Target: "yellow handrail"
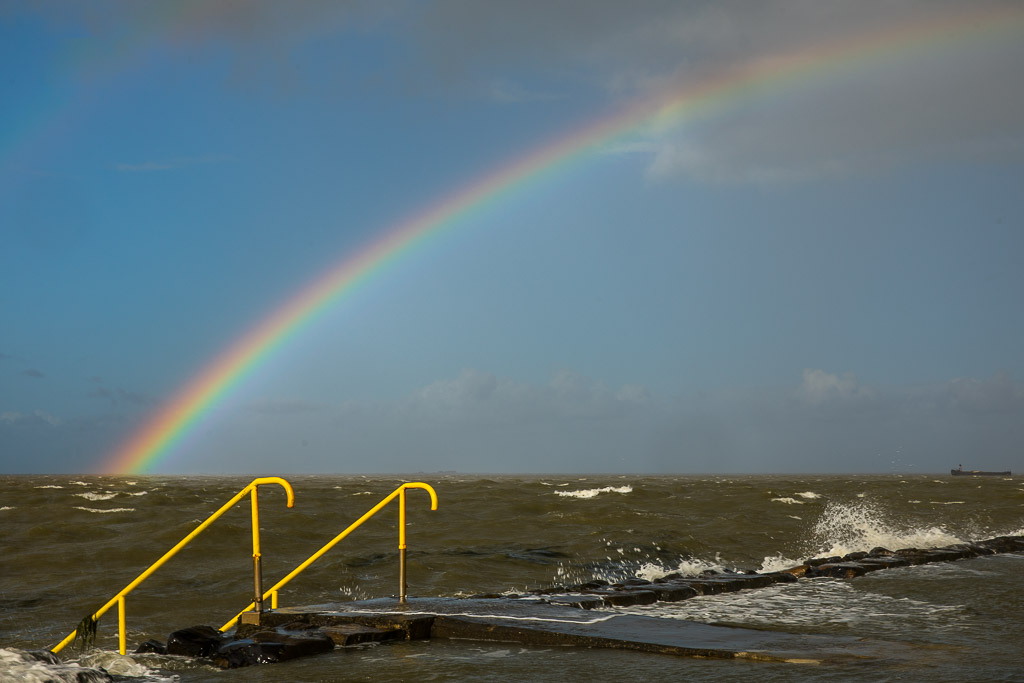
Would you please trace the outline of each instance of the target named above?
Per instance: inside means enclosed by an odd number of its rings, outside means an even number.
[[[353,531],[397,497],[400,497],[399,543],[400,557],[400,600],[405,603],[405,559],[406,547],[405,524],[405,489],[418,488],[425,489],[431,496],[431,510],[437,510],[438,501],[436,493],[429,484],[418,482],[403,484],[319,550],[298,566],[261,596],[264,600],[270,595],[273,609],[277,607],[277,592],[294,578],[327,552]],[[244,613],[254,609],[256,605],[255,600],[236,615],[219,629],[222,633],[233,626]]]
[[[280,477],[265,477],[255,479],[166,553],[90,617],[93,624],[115,604],[119,605],[119,650],[121,655],[126,654],[125,602],[124,597],[158,569],[186,545],[247,494],[251,492],[252,508],[252,521],[253,553],[257,576],[256,580],[257,592],[259,591],[260,579],[258,575],[260,550],[259,545],[257,487],[264,484],[280,484],[287,492],[287,507],[291,508],[294,503],[294,493],[290,484]],[[78,628],[50,650],[56,654],[73,640],[78,633]]]

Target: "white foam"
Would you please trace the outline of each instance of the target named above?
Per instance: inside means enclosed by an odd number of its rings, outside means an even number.
[[[105,513],[128,512],[133,512],[136,510],[133,508],[121,508],[101,509],[91,508],[79,506],[75,506],[75,509],[77,509],[94,513]]]
[[[814,527],[812,556],[833,555],[844,555],[851,552],[866,551],[879,546],[894,549],[915,547],[920,548],[941,547],[963,541],[942,526],[901,528],[889,520],[886,512],[867,501],[851,504],[829,503]]]
[[[92,668],[101,668],[114,676],[143,677],[148,681],[171,681],[176,679],[170,678],[153,677],[156,672],[135,659],[129,654],[123,656],[115,652],[99,649],[101,650],[93,650],[77,659],[79,664]]]
[[[87,492],[83,493],[78,493],[73,495],[84,498],[91,501],[95,501],[108,500],[113,498],[118,494],[115,492],[106,492],[102,493],[92,492]]]
[[[725,569],[717,556],[714,562],[694,558],[681,560],[675,568],[668,568],[651,563],[644,563],[635,573],[636,577],[651,581],[675,573],[690,577],[699,575],[705,571],[721,571]]]
[[[594,498],[603,493],[617,493],[624,494],[631,493],[633,489],[628,485],[618,487],[607,487],[591,489],[583,489],[572,491],[554,491],[555,495],[584,499]]]
[[[0,648],[0,680],[7,681],[18,681],[26,683],[56,683],[60,682],[77,683],[81,681],[94,681],[109,680],[109,678],[93,668],[85,668],[76,663],[63,662],[58,664],[53,664],[38,660],[28,654],[15,650]],[[151,672],[146,668],[146,674]]]
[[[801,561],[785,557],[780,553],[775,556],[766,556],[763,560],[759,569],[760,572],[773,572],[780,571],[800,565]]]
[[[779,498],[772,498],[770,502],[778,502],[786,504],[796,504],[803,505],[804,503],[795,499],[791,497],[783,497]]]
[[[40,489],[62,489],[65,487],[58,485],[40,485],[33,488]]]
[[[798,492],[793,495],[808,499],[817,499],[822,497],[821,494],[816,493],[811,491],[804,492]]]
[[[0,511],[11,510],[16,508],[9,506],[2,506],[4,507],[0,507]]]

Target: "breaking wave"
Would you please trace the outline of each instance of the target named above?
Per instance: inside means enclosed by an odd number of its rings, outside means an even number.
[[[76,493],[75,496],[84,498],[91,501],[95,501],[108,500],[113,498],[118,494],[115,492],[107,492],[103,493],[89,492],[83,493]]]
[[[812,554],[808,557],[844,555],[852,552],[867,551],[879,546],[891,549],[940,547],[964,541],[941,525],[918,527],[902,525],[888,518],[887,513],[866,500],[853,505],[833,503],[827,505],[812,532]]]
[[[566,497],[585,499],[593,498],[602,493],[616,493],[625,494],[633,492],[632,486],[626,485],[619,487],[607,487],[591,489],[583,489],[572,491],[554,491],[555,495]]]

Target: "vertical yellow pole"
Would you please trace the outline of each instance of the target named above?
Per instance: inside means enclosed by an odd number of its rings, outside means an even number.
[[[399,550],[400,556],[399,579],[400,586],[399,601],[402,605],[407,602],[406,559],[406,539],[405,532],[406,504],[405,487],[404,485],[400,488],[399,503]]]
[[[126,654],[126,613],[125,598],[123,594],[118,597],[118,609],[119,651],[122,656]]]
[[[251,492],[252,522],[252,531],[254,574],[254,610],[257,614],[261,614],[263,610],[262,569],[259,535],[259,523],[258,506],[257,487],[253,486]]]

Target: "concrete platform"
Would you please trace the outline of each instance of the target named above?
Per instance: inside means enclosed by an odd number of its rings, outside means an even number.
[[[516,643],[543,647],[560,646],[621,649],[701,658],[742,659],[810,664],[876,657],[879,649],[858,638],[803,635],[720,626],[664,618],[621,614],[603,610],[588,610],[531,599],[501,599],[411,598],[403,605],[396,598],[284,608],[261,614],[258,628],[275,628],[308,625],[332,634],[338,628],[362,642],[401,639],[451,639]]]
[[[648,616],[620,614],[606,608],[685,600],[697,596],[761,588],[802,578],[825,577],[848,579],[883,569],[935,562],[945,562],[997,553],[1024,551],[1024,536],[1004,536],[973,543],[957,544],[943,548],[886,550],[882,547],[841,557],[817,558],[783,572],[706,572],[696,578],[671,575],[652,581],[633,579],[614,584],[598,581],[543,590],[520,596],[482,595],[471,598],[411,598],[403,604],[395,598],[284,608],[258,614],[242,614],[238,637],[263,629],[320,629],[338,645],[431,638],[507,642],[526,645],[610,648],[705,658],[747,659],[810,664],[899,656],[900,643],[872,643],[859,638],[785,633],[714,625]]]

